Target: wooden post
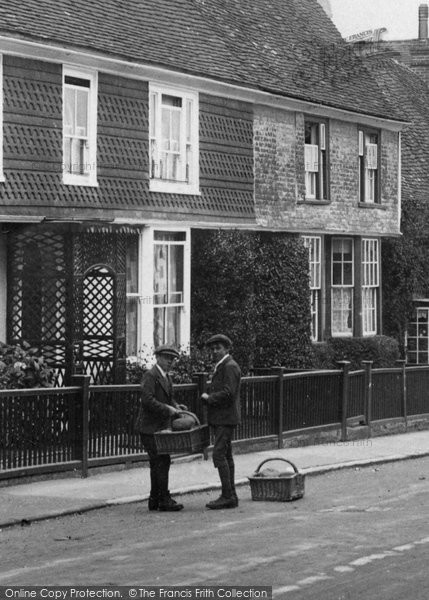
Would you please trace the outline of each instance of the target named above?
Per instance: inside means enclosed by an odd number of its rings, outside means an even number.
[[[72,378],[72,386],[78,386],[81,388],[80,409],[80,415],[78,415],[79,423],[78,431],[80,435],[79,446],[79,455],[78,457],[82,464],[81,469],[81,474],[82,478],[86,478],[88,475],[88,465],[89,451],[88,447],[89,439],[89,391],[90,377],[83,375],[74,375]]]
[[[198,390],[197,389],[198,398],[199,400],[203,393],[206,393],[208,388],[208,374],[205,372],[196,372],[192,378],[194,383],[196,383]],[[207,415],[207,407],[205,403],[202,403],[202,409],[201,409],[203,417],[202,418],[202,423],[207,423],[208,420]],[[208,460],[208,449],[204,447],[203,454],[204,460]]]
[[[277,374],[278,378],[278,415],[278,447],[279,449],[283,448],[283,422],[284,408],[283,404],[284,400],[284,371],[283,367],[273,367],[273,373]]]
[[[340,361],[337,363],[342,369],[342,383],[341,390],[342,388],[341,405],[341,441],[347,441],[347,422],[348,408],[349,394],[350,380],[349,382],[350,361]]]
[[[208,374],[205,372],[198,372],[193,374],[192,381],[197,384],[198,389],[197,393],[199,399],[202,394],[207,392],[208,386]],[[207,408],[205,404],[202,404],[203,421],[207,424]]]
[[[404,419],[405,428],[408,429],[407,406],[407,393],[406,370],[406,361],[402,359],[396,361],[397,366],[401,368],[401,389],[402,411],[402,415]]]
[[[373,361],[361,361],[364,367],[365,373],[365,418],[366,424],[369,429],[369,435],[372,435],[371,425],[372,419],[372,369]]]

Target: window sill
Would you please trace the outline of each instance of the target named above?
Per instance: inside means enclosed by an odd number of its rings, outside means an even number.
[[[300,204],[323,205],[327,205],[331,204],[330,200],[322,200],[311,198],[303,198],[305,199],[298,200],[297,203]]]
[[[91,187],[98,187],[98,181],[95,179],[90,179],[86,177],[76,176],[63,174],[63,184],[72,186]]]
[[[194,195],[200,195],[199,184],[190,184],[151,179],[150,182],[150,188],[149,188],[151,192],[157,192],[173,194]]]
[[[360,202],[358,202],[358,206],[359,208],[372,209],[376,209],[387,210],[387,207],[384,205],[379,204],[381,203]]]
[[[341,333],[332,333],[331,336],[333,338],[351,338],[353,337],[353,333],[350,333],[345,332]]]

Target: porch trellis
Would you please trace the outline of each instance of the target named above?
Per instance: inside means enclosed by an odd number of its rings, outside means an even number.
[[[121,383],[125,381],[126,289],[126,253],[128,236],[137,234],[130,231],[82,230],[82,226],[37,224],[37,226],[13,226],[8,236],[8,343],[21,344],[25,341],[40,349],[46,361],[56,372],[56,386],[69,385],[72,376],[80,368],[91,377],[91,383],[104,384]]]

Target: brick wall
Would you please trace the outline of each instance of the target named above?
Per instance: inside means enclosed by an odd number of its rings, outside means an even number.
[[[304,162],[304,114],[256,107],[255,112],[254,130],[255,148],[255,207],[258,223],[266,227],[283,228],[301,232],[310,231],[357,234],[386,235],[398,233],[398,134],[383,130],[381,137],[381,207],[367,207],[359,205],[358,190],[358,124],[334,120],[329,121],[327,133],[329,137],[329,156],[330,202],[321,204],[305,201]]]

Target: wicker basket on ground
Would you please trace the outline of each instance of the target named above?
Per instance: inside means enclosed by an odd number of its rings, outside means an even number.
[[[259,501],[276,501],[285,502],[295,500],[304,497],[304,489],[305,475],[300,473],[295,465],[291,462],[282,458],[268,458],[261,462],[252,477],[248,477],[250,483],[252,500]],[[282,461],[291,465],[294,471],[293,473],[275,477],[265,477],[260,474],[261,467],[266,463],[275,460]]]

